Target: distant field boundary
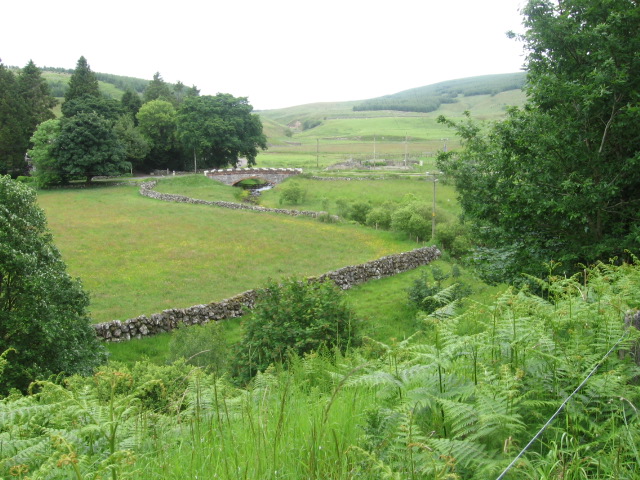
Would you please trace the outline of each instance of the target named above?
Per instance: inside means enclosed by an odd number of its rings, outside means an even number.
[[[224,300],[182,309],[170,309],[147,317],[143,315],[123,321],[117,320],[93,325],[99,339],[109,342],[122,342],[168,332],[181,327],[240,317],[248,312],[254,307],[259,291],[250,290]],[[344,290],[368,281],[387,277],[408,271],[430,263],[440,257],[441,253],[436,247],[422,247],[411,251],[387,256],[355,266],[349,266],[315,277],[306,278],[308,282],[331,280],[340,288]]]
[[[192,198],[180,195],[174,194],[161,193],[154,190],[157,184],[157,180],[141,183],[140,190],[140,194],[146,197],[168,202],[173,202],[214,206],[231,209],[242,210],[247,210],[265,213],[265,212],[278,213],[293,216],[306,216],[314,218],[327,214],[327,212],[303,211],[299,210],[279,209],[270,208],[253,205],[249,205],[223,201],[210,201]]]

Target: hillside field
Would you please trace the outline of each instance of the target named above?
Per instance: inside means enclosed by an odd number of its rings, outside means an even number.
[[[122,320],[144,314],[148,315],[169,308],[179,308],[222,299],[262,285],[271,277],[318,275],[347,265],[365,262],[385,255],[415,248],[416,244],[398,234],[351,225],[325,224],[312,219],[223,209],[205,206],[166,203],[140,196],[137,187],[122,186],[85,190],[61,190],[40,192],[39,202],[45,211],[55,240],[72,275],[81,278],[85,287],[91,294],[94,321]]]

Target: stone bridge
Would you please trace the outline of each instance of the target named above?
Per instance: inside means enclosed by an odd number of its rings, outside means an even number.
[[[260,179],[272,184],[277,184],[292,176],[298,175],[302,173],[302,169],[284,168],[277,169],[273,168],[245,168],[241,169],[205,170],[203,175],[228,185],[234,185],[246,179]]]

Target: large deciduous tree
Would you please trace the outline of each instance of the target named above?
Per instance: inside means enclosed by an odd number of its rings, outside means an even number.
[[[509,109],[506,120],[487,129],[469,120],[458,123],[445,119],[440,120],[457,129],[465,144],[463,152],[440,155],[440,166],[454,177],[466,218],[472,223],[481,246],[477,256],[486,278],[493,280],[514,280],[523,272],[540,273],[544,263],[557,262],[567,272],[574,271],[578,264],[624,255],[627,248],[637,252],[640,245],[640,58],[640,8],[634,0],[564,0],[557,2],[546,0],[530,0],[523,11],[526,33],[520,36],[527,52],[528,101],[523,109]]]
[[[169,101],[157,99],[149,102],[142,105],[136,116],[140,131],[147,140],[150,146],[150,152],[144,164],[146,168],[181,168],[181,164],[176,133],[176,109]]]
[[[35,176],[39,187],[46,187],[52,185],[57,185],[67,183],[68,178],[59,167],[56,155],[57,140],[60,133],[60,119],[52,119],[41,123],[36,130],[31,138],[32,147],[28,153],[35,167]]]
[[[24,391],[32,380],[53,374],[88,373],[105,359],[104,348],[99,344],[87,313],[88,298],[79,281],[71,278],[47,228],[44,212],[37,206],[35,193],[30,187],[12,180],[7,176],[0,176],[0,354],[7,351],[6,358],[8,362],[0,373],[0,395],[6,394],[10,388],[17,388]]]
[[[266,138],[262,130],[262,125],[258,115],[251,113],[253,109],[245,97],[236,98],[229,94],[218,94],[214,96],[186,97],[178,113],[177,121],[178,135],[184,145],[201,159],[200,163],[202,167],[213,167],[220,168],[230,164],[235,165],[240,157],[246,157],[249,165],[254,165],[259,148],[266,149]]]
[[[69,118],[62,118],[60,132],[56,140],[54,155],[57,160],[60,171],[70,177],[84,177],[89,184],[93,176],[102,175],[117,175],[128,172],[132,166],[125,159],[126,151],[113,129],[112,123],[96,113],[80,113]]]

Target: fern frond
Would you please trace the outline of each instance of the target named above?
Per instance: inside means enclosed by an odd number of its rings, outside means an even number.
[[[484,445],[478,443],[465,440],[455,440],[440,438],[433,438],[428,440],[428,445],[430,446],[442,456],[449,457],[451,462],[466,468],[475,468],[486,463],[493,458],[488,454]]]

